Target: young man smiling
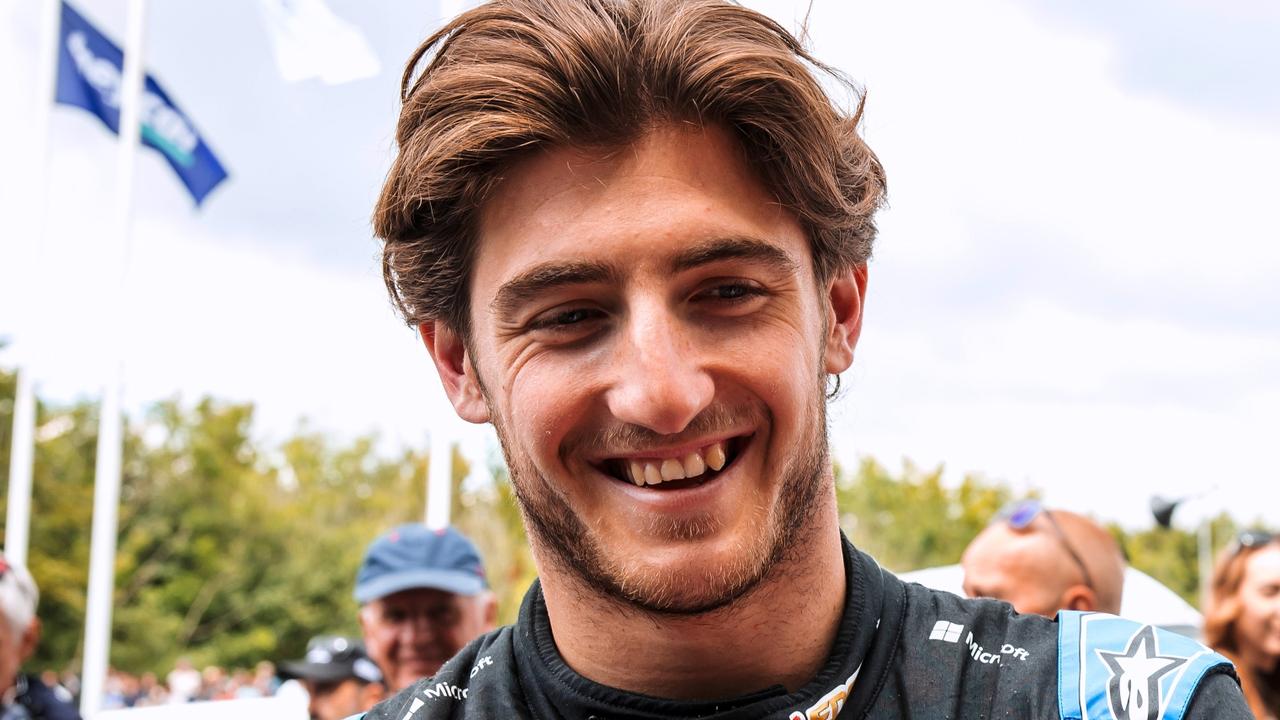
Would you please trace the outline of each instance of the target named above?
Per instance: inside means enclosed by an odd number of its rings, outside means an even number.
[[[424,43],[406,70],[396,158],[375,214],[388,288],[408,322],[418,328],[458,414],[498,430],[540,572],[515,625],[477,639],[436,674],[376,708],[370,718],[655,718],[1070,717],[1071,701],[1059,703],[1057,626],[1049,619],[1017,617],[1002,603],[964,600],[903,584],[845,541],[840,533],[826,435],[825,404],[831,379],[851,366],[861,325],[875,210],[883,203],[884,172],[856,131],[859,113],[841,113],[812,73],[825,70],[783,28],[757,13],[717,0],[500,0],[469,11]],[[1129,718],[1162,707],[1190,717],[1246,718],[1230,668],[1214,655],[1130,625],[1100,627],[1077,616],[1064,635],[1126,659],[1074,674],[1078,703],[1098,701]]]

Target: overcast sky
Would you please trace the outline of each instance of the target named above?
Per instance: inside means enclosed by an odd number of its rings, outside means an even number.
[[[869,455],[891,466],[944,464],[952,480],[969,471],[1044,493],[1050,502],[1137,527],[1148,525],[1147,498],[1218,489],[1200,508],[1280,524],[1280,480],[1275,451],[1280,419],[1280,82],[1280,5],[1262,0],[1162,0],[1055,2],[1048,0],[816,0],[809,22],[813,49],[868,89],[866,135],[888,169],[891,206],[881,217],[862,341],[831,418],[833,451],[847,465]],[[26,352],[46,397],[63,400],[96,395],[107,337],[126,338],[126,400],[131,409],[175,394],[190,402],[205,394],[258,405],[258,433],[268,443],[287,437],[300,423],[347,437],[374,431],[390,446],[424,445],[433,428],[483,446],[487,432],[468,429],[448,409],[427,355],[389,310],[367,218],[391,157],[400,67],[440,19],[431,2],[329,0],[329,7],[368,36],[384,68],[377,77],[340,86],[281,81],[255,0],[150,3],[146,64],[228,167],[232,178],[196,210],[158,153],[141,151],[125,326],[99,312],[116,286],[110,203],[116,146],[96,119],[75,108],[53,112],[49,213],[42,222],[32,210],[38,13],[35,0],[0,3],[0,96],[7,98],[0,122],[0,334],[14,342],[0,359],[9,368]],[[79,0],[78,9],[118,42],[124,36],[124,0]],[[798,28],[806,2],[747,2]]]

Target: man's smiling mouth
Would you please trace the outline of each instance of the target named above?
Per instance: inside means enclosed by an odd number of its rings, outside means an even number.
[[[665,490],[694,487],[716,477],[735,460],[750,436],[744,436],[714,442],[675,456],[625,457],[606,460],[600,468],[606,474],[622,482],[629,482],[639,486]]]

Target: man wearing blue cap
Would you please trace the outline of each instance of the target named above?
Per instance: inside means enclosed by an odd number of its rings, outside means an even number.
[[[395,693],[423,677],[430,677],[468,642],[496,626],[496,602],[485,581],[483,565],[476,547],[454,528],[429,529],[417,523],[398,526],[375,540],[369,547],[356,579],[354,596],[361,606],[359,617],[366,650],[380,668],[389,691]]]

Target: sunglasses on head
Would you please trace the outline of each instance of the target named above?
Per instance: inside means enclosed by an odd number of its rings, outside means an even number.
[[[1264,530],[1253,529],[1242,531],[1238,533],[1233,543],[1229,554],[1234,556],[1244,550],[1258,548],[1268,544],[1276,540],[1277,536],[1273,533]]]
[[[1008,505],[997,514],[997,520],[1002,521],[1013,530],[1020,532],[1028,531],[1037,517],[1045,517],[1060,544],[1081,571],[1085,585],[1092,590],[1095,588],[1091,575],[1081,556],[1073,547],[1067,535],[1050,511],[1036,499],[1026,499]]]

